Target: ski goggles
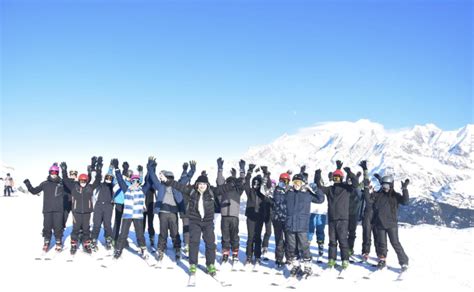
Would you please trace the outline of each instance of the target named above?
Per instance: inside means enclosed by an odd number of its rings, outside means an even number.
[[[59,172],[54,170],[53,170],[49,172],[51,176],[52,175],[59,175]]]

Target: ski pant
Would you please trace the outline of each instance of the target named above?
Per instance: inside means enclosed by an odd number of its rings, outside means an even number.
[[[115,207],[115,217],[113,229],[113,239],[116,243],[118,240],[122,219],[124,204],[117,204],[116,202]]]
[[[372,216],[364,216],[363,223],[362,221],[363,235],[362,250],[362,254],[368,254],[370,253],[371,245],[372,241],[371,240],[372,234],[374,238],[374,242],[377,243],[377,234],[374,226],[371,222],[372,220]],[[377,244],[374,244],[376,251],[377,254],[380,254],[378,250],[378,248]]]
[[[158,248],[160,251],[164,251],[167,245],[168,231],[173,243],[173,247],[176,249],[181,247],[181,240],[179,236],[178,229],[178,214],[176,213],[160,212],[159,214],[160,232],[158,240]]]
[[[136,237],[138,245],[141,248],[146,248],[146,244],[144,236],[143,227],[143,219],[122,219],[121,226],[121,228],[116,249],[121,251],[126,245],[127,240],[130,228],[133,222]]]
[[[246,252],[247,258],[251,258],[254,254],[256,259],[261,257],[261,247],[262,241],[261,234],[264,222],[263,222],[262,218],[252,219],[247,217],[247,232],[248,236],[247,241]]]
[[[82,228],[82,242],[86,242],[86,241],[90,240],[90,221],[91,213],[79,213],[73,212],[73,229],[71,235],[71,240],[77,242],[79,239],[79,233]]]
[[[144,220],[143,225],[143,232],[145,229],[145,225],[148,224],[147,227],[149,238],[153,238],[154,240],[155,235],[155,231],[153,223],[154,219],[154,204],[153,202],[149,202],[146,207],[147,209],[147,211],[143,213]]]
[[[189,219],[186,215],[186,217],[181,217],[183,226],[182,230],[183,234],[183,240],[185,245],[189,245],[190,236],[189,233]]]
[[[329,221],[328,225],[329,235],[329,245],[328,258],[331,259],[336,260],[337,256],[337,246],[339,242],[339,245],[341,254],[341,258],[343,261],[349,259],[348,240],[348,220],[332,220],[334,221]]]
[[[354,243],[356,238],[356,232],[358,220],[358,215],[351,215],[349,216],[348,231],[348,247],[351,254],[353,254],[354,247]]]
[[[222,234],[221,241],[223,251],[229,251],[230,249],[234,252],[239,250],[239,240],[240,242],[239,233],[239,218],[230,216],[221,216],[221,230]]]
[[[11,196],[11,194],[13,191],[12,187],[10,186],[5,186],[4,189],[4,196]]]
[[[197,266],[198,262],[199,247],[201,238],[201,233],[205,244],[206,267],[215,263],[216,253],[216,248],[214,230],[214,222],[210,221],[206,222],[198,220],[189,220],[189,231],[190,235],[189,252],[189,261],[190,265],[196,264]]]
[[[275,242],[275,261],[279,262],[283,262],[284,255],[288,261],[290,258],[288,251],[286,247],[286,239],[285,226],[285,222],[278,221],[276,220],[272,220],[274,232]]]
[[[299,252],[301,254],[301,258],[305,261],[311,261],[311,256],[309,246],[309,242],[307,239],[307,232],[293,232],[287,231],[286,236],[286,240],[288,251],[289,257],[292,261],[296,259]]]
[[[113,209],[113,205],[110,203],[105,203],[101,202],[95,204],[93,215],[93,220],[92,239],[97,239],[99,236],[100,230],[102,223],[104,226],[104,237],[107,238],[112,236],[112,227],[111,222]]]
[[[268,248],[269,244],[269,240],[271,236],[272,232],[272,225],[271,218],[269,218],[268,221],[264,222],[265,230],[265,232],[263,238],[262,247],[264,248]]]
[[[54,235],[56,240],[56,242],[62,242],[63,231],[62,218],[62,212],[46,212],[48,213],[43,213],[43,229],[42,233],[45,241],[51,241],[52,234],[52,230],[54,231]]]
[[[326,214],[321,214],[311,213],[310,217],[309,228],[308,236],[308,240],[311,244],[311,242],[316,232],[316,239],[318,244],[323,244],[325,240],[325,228],[327,216]]]
[[[399,240],[398,231],[398,226],[396,227],[383,229],[378,227],[376,227],[377,238],[378,242],[376,242],[376,247],[377,245],[379,250],[377,254],[379,258],[387,258],[387,234],[391,244],[397,255],[400,266],[406,264],[407,266],[409,260]]]

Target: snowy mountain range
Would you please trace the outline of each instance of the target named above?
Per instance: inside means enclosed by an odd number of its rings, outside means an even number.
[[[432,209],[444,209],[440,206],[452,206],[456,209],[465,209],[468,217],[463,220],[463,227],[472,226],[474,207],[474,191],[472,187],[474,181],[473,152],[473,125],[469,124],[459,130],[451,131],[444,131],[432,124],[394,131],[385,129],[382,125],[366,120],[360,120],[356,122],[330,122],[303,129],[293,135],[284,135],[267,145],[252,147],[243,156],[244,160],[262,165],[267,165],[275,178],[280,173],[290,169],[298,172],[300,165],[306,165],[311,181],[317,168],[321,168],[327,183],[327,173],[336,169],[335,160],[341,160],[355,172],[362,170],[358,165],[361,160],[368,160],[370,174],[379,173],[380,175],[393,174],[396,181],[395,188],[400,190],[402,179],[410,178],[410,198],[416,198],[411,205],[416,205],[415,202],[422,202],[425,207],[427,202],[432,205]],[[445,218],[431,223],[459,227],[459,222],[443,222],[451,219]],[[413,223],[424,223],[423,219],[413,219]],[[441,218],[444,214],[430,214]]]

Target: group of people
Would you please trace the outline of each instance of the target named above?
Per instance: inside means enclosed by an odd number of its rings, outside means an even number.
[[[380,268],[385,267],[388,236],[403,270],[408,269],[408,258],[399,242],[398,233],[398,205],[408,203],[408,179],[402,182],[402,194],[395,192],[393,177],[374,174],[380,185],[380,189],[374,191],[370,180],[366,161],[359,162],[363,172],[354,173],[340,161],[336,161],[336,170],[329,172],[329,183],[324,183],[319,168],[315,172],[312,184],[304,166],[293,177],[291,171],[280,174],[277,181],[271,178],[271,174],[266,166],[247,165],[244,160],[239,160],[238,171],[233,167],[228,178],[224,177],[224,162],[222,158],[217,159],[217,174],[216,185],[212,186],[204,170],[191,185],[191,180],[196,170],[196,161],[184,163],[180,178],[176,180],[174,174],[167,170],[156,171],[157,163],[155,157],[148,157],[145,176],[143,166],[137,166],[137,172],[132,171],[126,161],[120,170],[118,159],[112,159],[108,170],[102,181],[103,157],[92,157],[87,174],[78,175],[77,171],[68,171],[66,162],[52,164],[47,179],[35,188],[27,178],[24,182],[30,193],[37,194],[43,192],[43,222],[44,251],[49,250],[53,232],[56,243],[55,249],[61,252],[63,245],[63,233],[70,211],[73,217],[73,226],[71,236],[71,253],[75,254],[81,242],[85,251],[89,253],[97,250],[100,230],[104,226],[105,248],[114,250],[114,257],[119,258],[127,245],[130,227],[133,222],[138,245],[142,256],[146,257],[145,223],[148,223],[149,244],[154,252],[155,246],[154,214],[158,215],[160,229],[157,244],[158,260],[163,259],[169,235],[176,253],[176,259],[180,258],[182,246],[189,253],[190,273],[195,274],[198,261],[199,245],[202,239],[205,244],[206,267],[210,275],[216,275],[216,257],[215,214],[221,213],[221,232],[222,262],[238,261],[239,245],[239,220],[241,197],[245,192],[247,198],[245,211],[247,231],[246,256],[245,264],[259,264],[268,245],[272,227],[275,241],[275,266],[282,269],[286,263],[291,266],[290,275],[301,273],[308,275],[312,274],[310,246],[315,233],[319,255],[323,254],[325,238],[325,225],[327,220],[329,238],[328,267],[332,269],[336,265],[337,249],[339,244],[343,270],[349,266],[349,258],[353,255],[357,223],[362,220],[363,234],[362,259],[367,260],[373,235]],[[265,225],[266,230],[263,241],[268,244],[262,247],[262,230]],[[179,230],[179,217],[182,222],[182,239]],[[92,233],[90,227],[91,215],[93,223]],[[112,228],[112,214],[116,215]]]

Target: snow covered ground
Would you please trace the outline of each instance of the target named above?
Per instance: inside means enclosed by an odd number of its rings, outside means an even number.
[[[73,262],[67,262],[69,251],[65,251],[50,261],[36,261],[34,258],[41,254],[42,240],[41,234],[42,224],[42,197],[16,192],[14,197],[0,197],[0,217],[2,236],[0,243],[0,291],[28,291],[32,290],[71,291],[139,291],[171,289],[203,291],[222,289],[232,291],[289,290],[283,287],[270,286],[272,282],[283,280],[283,276],[267,275],[263,271],[270,271],[268,267],[262,267],[260,272],[219,272],[220,276],[232,283],[232,287],[221,288],[219,284],[199,270],[197,276],[197,288],[186,288],[188,263],[183,260],[183,264],[172,269],[159,269],[151,268],[136,255],[126,251],[118,262],[106,268],[100,266],[110,260],[105,257],[103,261],[97,260],[98,256],[89,256],[79,250]],[[300,283],[299,290],[306,291],[320,289],[335,291],[342,291],[346,289],[364,291],[414,291],[418,288],[424,291],[473,291],[473,285],[471,265],[474,261],[473,250],[474,229],[453,229],[424,225],[419,226],[404,226],[400,228],[401,241],[410,259],[410,269],[403,281],[395,281],[399,267],[393,251],[390,247],[388,261],[389,269],[371,280],[362,279],[368,272],[368,268],[355,264],[350,266],[345,279],[339,280],[333,275],[323,274]],[[244,256],[246,229],[243,216],[240,227],[241,243],[241,260]],[[360,252],[361,241],[359,228],[356,243],[356,252]],[[69,235],[71,228],[69,221],[67,231],[66,247],[69,248]],[[270,265],[273,265],[273,237],[271,243]],[[104,255],[106,250],[102,247],[97,254]],[[220,228],[216,228],[216,235],[219,240]],[[311,252],[316,253],[314,241]],[[204,265],[204,258],[199,258],[200,263]],[[313,269],[319,271],[315,262]],[[215,226],[220,226],[218,217]],[[220,247],[218,243],[218,259],[220,252]],[[201,257],[203,249],[201,245]]]

